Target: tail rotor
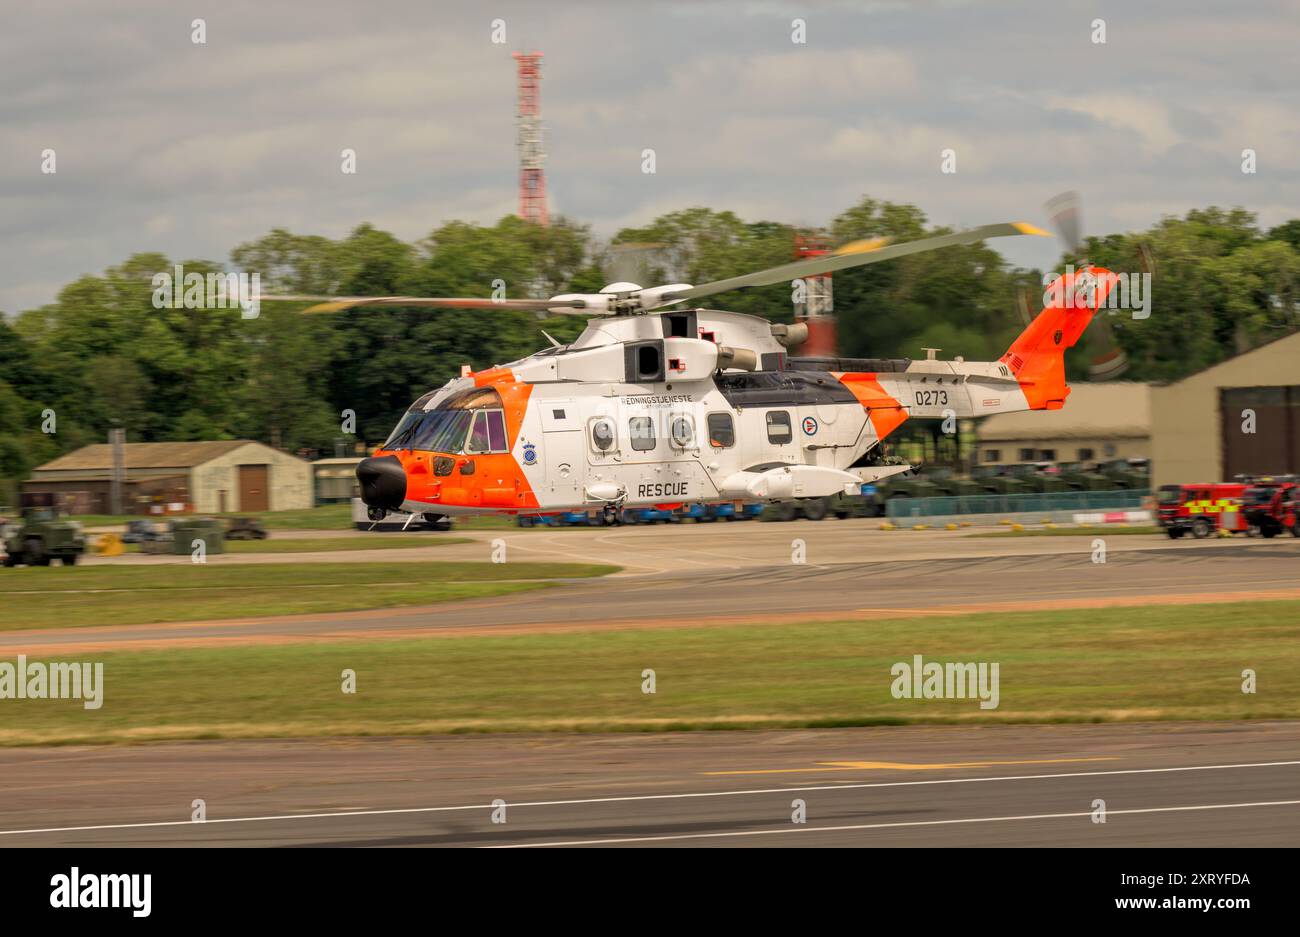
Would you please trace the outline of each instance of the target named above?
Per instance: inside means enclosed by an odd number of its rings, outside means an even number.
[[[1089,378],[1094,381],[1112,380],[1121,376],[1128,370],[1129,362],[1125,353],[1119,345],[1109,318],[1098,309],[1098,316],[1094,321],[1088,335],[1087,346],[1089,359],[1088,370]],[[1077,192],[1067,191],[1054,196],[1044,204],[1051,226],[1074,258],[1079,270],[1090,265],[1083,255],[1085,245],[1083,234],[1081,199]]]

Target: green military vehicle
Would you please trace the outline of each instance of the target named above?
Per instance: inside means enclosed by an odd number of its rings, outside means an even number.
[[[1119,487],[1114,477],[1095,470],[1095,467],[1083,462],[1064,462],[1059,464],[1060,472],[1060,477],[1067,486],[1067,490],[1084,491],[1107,491],[1114,490]]]
[[[1004,471],[1006,475],[1024,482],[1027,493],[1036,493],[1055,492],[1069,490],[1067,484],[1053,468],[1043,464],[1029,463],[1006,465]]]
[[[1130,459],[1115,459],[1102,463],[1099,469],[1100,473],[1114,479],[1117,488],[1129,490],[1146,490],[1150,488],[1150,469],[1148,460],[1140,457]]]
[[[936,495],[953,497],[983,495],[987,493],[985,488],[974,479],[958,477],[951,468],[938,467],[927,470],[925,478],[937,487]]]
[[[225,540],[262,540],[267,539],[268,533],[262,521],[256,518],[242,517],[236,517],[228,520],[225,532]]]
[[[1007,467],[995,466],[977,466],[971,471],[972,478],[986,493],[999,494],[1022,494],[1031,493],[1033,489],[1021,478],[1008,474],[1003,470]]]
[[[86,539],[79,523],[59,517],[57,510],[51,506],[24,507],[21,525],[10,524],[6,527],[4,567],[14,567],[19,565],[36,566],[48,566],[57,558],[66,566],[74,565],[86,549]]]

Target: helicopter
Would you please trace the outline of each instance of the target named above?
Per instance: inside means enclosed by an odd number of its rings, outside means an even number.
[[[646,288],[632,282],[614,282],[595,294],[563,294],[543,299],[267,296],[262,300],[311,301],[307,314],[355,308],[504,309],[589,317],[585,330],[567,346],[548,336],[552,345],[525,358],[458,376],[413,402],[385,442],[355,469],[362,499],[373,522],[395,511],[432,518],[477,514],[536,515],[595,510],[607,523],[617,523],[625,507],[675,508],[728,501],[771,502],[859,493],[863,485],[910,469],[879,458],[881,442],[909,418],[965,418],[1018,410],[1062,408],[1070,391],[1065,381],[1064,352],[1078,341],[1116,279],[1109,271],[1084,262],[1053,284],[1063,301],[1042,309],[998,361],[939,360],[932,348],[925,359],[800,357],[790,353],[807,337],[807,326],[700,306],[695,301],[732,290],[772,284],[996,237],[1049,234],[1029,224],[1014,221],[898,243],[885,239],[858,240],[819,256],[701,285],[678,283]]]

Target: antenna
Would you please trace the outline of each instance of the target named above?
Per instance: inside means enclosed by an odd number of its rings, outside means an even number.
[[[519,218],[545,226],[549,225],[543,165],[545,158],[540,112],[540,52],[513,52],[518,74],[517,143],[520,165],[519,194]]]
[[[808,356],[836,356],[837,335],[834,310],[831,273],[804,276],[804,302],[795,304],[795,319],[797,323],[805,323],[808,328],[808,336],[800,348],[800,354]],[[830,246],[826,238],[814,233],[803,233],[795,235],[794,248],[794,257],[799,260],[831,254]]]

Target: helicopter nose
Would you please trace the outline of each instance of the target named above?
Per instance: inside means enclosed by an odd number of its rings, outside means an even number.
[[[399,460],[392,456],[366,458],[359,463],[356,470],[356,475],[360,484],[362,501],[369,506],[391,510],[396,510],[400,508],[406,497],[407,482],[405,473]]]

